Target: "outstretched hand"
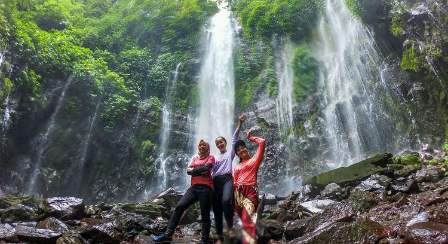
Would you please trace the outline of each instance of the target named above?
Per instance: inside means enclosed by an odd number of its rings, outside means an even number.
[[[246,120],[246,113],[245,115],[244,113],[240,115],[239,118],[239,122],[242,123]]]
[[[247,133],[247,139],[250,139],[252,136],[252,134],[250,130],[248,130]]]
[[[193,170],[193,168],[189,167],[188,167],[186,171],[187,171],[187,174],[191,174]]]

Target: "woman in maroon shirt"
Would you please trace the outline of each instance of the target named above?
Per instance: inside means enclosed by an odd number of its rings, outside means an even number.
[[[262,161],[265,149],[265,139],[252,136],[251,132],[247,131],[247,137],[249,140],[258,144],[258,148],[256,154],[252,157],[250,157],[248,149],[243,140],[237,141],[235,145],[236,153],[240,159],[240,163],[235,167],[234,174],[234,190],[235,207],[242,221],[243,229],[243,244],[248,244],[256,243],[256,239],[255,226],[257,217],[258,199],[258,194],[257,173]]]
[[[201,243],[208,243],[211,223],[210,218],[210,213],[213,194],[213,181],[211,175],[211,170],[215,162],[214,156],[210,155],[210,147],[208,143],[201,139],[198,146],[199,155],[194,157],[191,164],[187,169],[187,174],[191,175],[191,186],[183,196],[176,207],[174,212],[169,221],[166,232],[159,236],[153,238],[153,241],[157,243],[170,243],[173,235],[181,217],[187,208],[199,200],[201,212],[201,217],[203,221],[202,228],[202,234]]]

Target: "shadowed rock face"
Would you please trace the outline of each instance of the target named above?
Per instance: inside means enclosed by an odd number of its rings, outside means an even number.
[[[432,222],[421,222],[410,226],[407,230],[405,239],[410,243],[431,244],[443,244],[448,243],[448,225],[440,223]]]
[[[39,206],[40,209],[45,212],[50,216],[56,217],[64,220],[80,218],[84,213],[84,207],[85,207],[83,199],[71,197],[56,197],[54,198],[48,198],[43,202]]]

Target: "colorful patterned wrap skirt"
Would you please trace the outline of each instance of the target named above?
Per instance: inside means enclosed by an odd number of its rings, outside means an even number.
[[[237,189],[234,190],[235,208],[238,214],[242,221],[243,229],[243,244],[256,244],[256,225],[258,205],[258,187],[256,186],[238,185]]]

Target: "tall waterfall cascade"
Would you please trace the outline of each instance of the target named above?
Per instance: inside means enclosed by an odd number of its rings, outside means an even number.
[[[331,154],[331,168],[350,165],[365,158],[367,152],[381,152],[383,146],[379,137],[380,133],[384,133],[375,122],[375,104],[371,97],[371,82],[380,76],[378,68],[381,67],[381,57],[377,51],[372,34],[359,20],[353,17],[343,1],[326,0],[326,12],[320,22],[318,28],[319,41],[315,48],[315,55],[321,63],[322,76],[324,89],[324,99],[325,107],[323,112],[326,126],[325,131]]]
[[[53,131],[55,124],[55,120],[64,102],[66,93],[74,77],[71,75],[66,82],[64,86],[61,94],[59,98],[55,109],[51,116],[47,126],[44,133],[40,135],[38,142],[37,153],[36,158],[36,162],[34,165],[33,170],[31,174],[28,186],[26,190],[28,194],[34,193],[37,176],[39,175],[42,161],[43,154],[46,148],[47,142],[49,136]]]
[[[167,87],[165,93],[166,100],[162,108],[162,122],[164,126],[161,132],[160,138],[161,142],[160,149],[161,147],[160,154],[158,161],[160,163],[160,167],[159,178],[161,179],[161,183],[157,186],[161,189],[159,190],[164,190],[167,186],[167,176],[168,172],[166,172],[166,162],[168,159],[168,151],[169,141],[171,133],[172,127],[172,119],[173,101],[172,101],[177,84],[177,82],[180,66],[181,68],[181,63],[178,63],[174,71],[170,77],[168,81]]]
[[[96,106],[95,107],[94,113],[91,117],[89,122],[90,122],[87,132],[81,144],[81,148],[80,156],[77,161],[76,168],[77,174],[76,178],[75,183],[81,183],[81,181],[83,177],[83,172],[89,147],[92,138],[93,130],[95,126],[99,114],[99,110],[101,105],[101,97],[100,97],[97,102]]]
[[[211,18],[210,25],[205,34],[205,49],[199,78],[200,96],[200,100],[199,117],[197,121],[196,134],[196,140],[193,144],[194,147],[193,152],[197,152],[197,147],[199,140],[203,139],[211,144],[211,150],[212,154],[218,153],[214,143],[215,138],[219,136],[223,136],[229,140],[232,136],[232,128],[234,116],[235,96],[233,57],[234,43],[234,31],[231,12],[224,6],[220,5],[220,11]]]
[[[276,105],[278,122],[280,130],[284,132],[291,128],[293,121],[293,104],[292,100],[293,82],[293,77],[292,60],[293,48],[291,43],[287,42],[284,47],[276,58],[276,62],[275,66],[276,70],[276,76],[278,83],[278,96]]]

